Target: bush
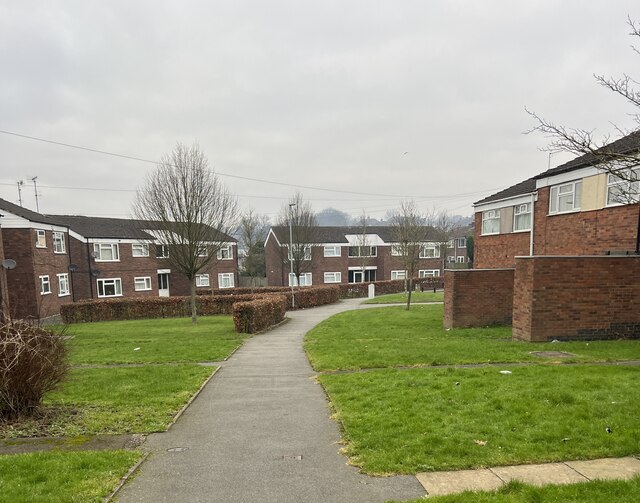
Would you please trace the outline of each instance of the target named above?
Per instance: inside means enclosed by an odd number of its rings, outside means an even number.
[[[9,419],[25,415],[34,415],[38,411],[44,395],[55,388],[64,378],[68,371],[66,339],[61,335],[23,321],[11,321],[0,325],[0,418]]]
[[[405,280],[386,280],[374,282],[375,290],[375,295],[381,295],[404,292],[405,290]],[[339,284],[341,298],[356,298],[368,296],[368,287],[369,283],[357,283],[353,284]],[[434,278],[421,278],[412,280],[414,288],[421,290],[429,290],[434,288],[441,289],[444,287],[443,278],[438,277]]]
[[[287,300],[285,296],[281,295],[262,296],[252,301],[236,302],[233,306],[233,318],[236,331],[243,333],[256,333],[265,330],[270,327],[276,325],[284,320],[287,307]]]

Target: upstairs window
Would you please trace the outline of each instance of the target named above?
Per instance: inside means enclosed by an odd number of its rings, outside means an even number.
[[[232,247],[231,245],[224,245],[218,250],[217,254],[217,258],[220,260],[228,260],[233,258],[233,254]]]
[[[64,236],[64,232],[53,232],[53,247],[54,253],[62,254],[66,253],[66,245]]]
[[[157,244],[155,245],[156,253],[156,258],[168,258],[169,256],[169,249],[168,245],[161,244]]]
[[[350,246],[348,250],[348,257],[377,257],[377,246]]]
[[[456,247],[459,248],[466,248],[466,238],[464,237],[460,237],[462,238],[456,238]]]
[[[580,209],[581,203],[582,181],[580,180],[554,186],[550,190],[550,200],[549,213],[553,214],[576,211]]]
[[[496,210],[487,210],[482,213],[482,235],[499,234],[500,230],[500,210],[498,209]]]
[[[524,231],[531,230],[531,203],[524,203],[514,207],[514,231]]]
[[[46,234],[45,230],[40,229],[36,229],[36,235],[35,244],[37,248],[46,248]]]
[[[135,257],[148,257],[149,255],[149,245],[145,243],[135,243],[137,244],[132,244],[132,256]]]
[[[339,246],[325,246],[324,249],[324,257],[340,257],[341,255],[341,247]]]
[[[436,243],[431,243],[426,245],[422,245],[420,248],[419,258],[436,258],[440,257],[440,252],[439,247]]]
[[[307,245],[304,245],[304,248],[302,260],[311,260],[311,246]],[[296,255],[298,255],[298,253],[302,245],[295,245],[294,243],[294,250],[296,250]],[[299,257],[297,257],[294,259],[291,255],[291,253],[288,254],[288,259],[291,260],[295,260]]]
[[[94,256],[96,261],[108,262],[109,261],[119,261],[119,245],[116,243],[94,243]]]
[[[640,168],[636,168],[632,170],[626,170],[619,176],[612,174],[608,174],[607,181],[607,206],[613,205],[637,203],[640,199]]]

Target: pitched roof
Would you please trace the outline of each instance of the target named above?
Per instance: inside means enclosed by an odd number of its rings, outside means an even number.
[[[8,212],[20,217],[28,220],[34,222],[51,224],[55,224],[57,222],[53,222],[50,217],[36,212],[20,206],[0,198],[0,210]]]
[[[109,238],[132,239],[153,239],[153,236],[143,231],[139,221],[129,219],[125,219],[71,215],[51,215],[49,216],[61,225],[65,225],[75,232],[85,237],[92,238]]]
[[[534,179],[543,178],[567,172],[586,167],[595,166],[603,162],[599,154],[627,154],[640,151],[640,129],[618,140],[606,145],[599,149],[594,153],[589,153],[576,158],[561,165],[550,169],[534,177]]]
[[[474,205],[478,205],[507,199],[535,192],[536,188],[536,177],[533,177],[526,180],[487,197],[474,203]]]

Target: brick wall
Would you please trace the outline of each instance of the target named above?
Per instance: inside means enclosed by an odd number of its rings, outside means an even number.
[[[475,270],[446,270],[444,276],[445,281],[444,296],[444,328],[453,328],[491,325],[496,324],[511,324],[514,280],[514,269],[489,269]]]
[[[530,248],[530,232],[523,232],[481,236],[482,226],[482,212],[475,213],[475,225],[476,233],[474,241],[474,268],[480,269],[495,268],[511,268],[515,267],[515,256],[529,256]]]
[[[520,340],[539,341],[578,339],[588,340],[593,339],[640,338],[640,256],[593,256],[567,257],[537,256],[516,258],[513,315],[513,337]]]

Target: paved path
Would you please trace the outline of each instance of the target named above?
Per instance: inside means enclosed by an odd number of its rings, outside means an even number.
[[[347,465],[347,459],[339,453],[340,432],[336,423],[330,419],[323,388],[311,378],[314,374],[302,349],[302,340],[305,333],[319,322],[339,312],[358,307],[361,298],[313,309],[288,313],[291,321],[267,333],[251,338],[231,357],[169,432],[150,436],[144,446],[151,454],[138,473],[117,495],[120,502],[193,502],[328,503],[374,503],[393,499],[404,500],[424,496],[425,490],[414,476],[375,478],[359,474],[357,469]]]

